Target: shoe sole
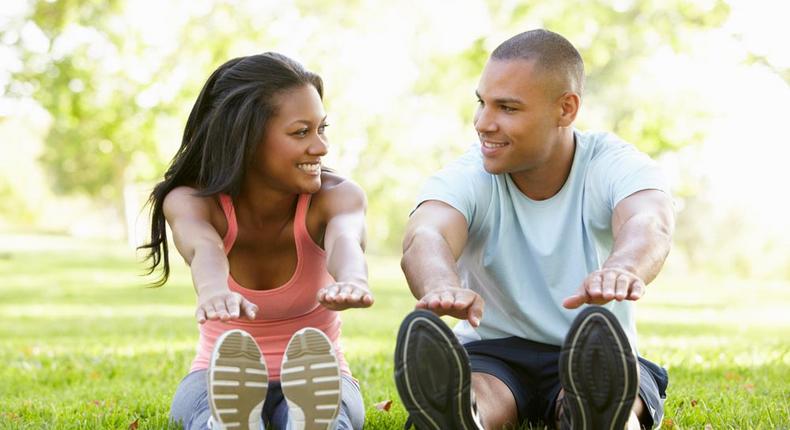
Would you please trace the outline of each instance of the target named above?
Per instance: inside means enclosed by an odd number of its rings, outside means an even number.
[[[339,411],[341,400],[341,377],[339,365],[331,342],[322,331],[312,328],[306,328],[294,333],[286,349],[281,368],[281,386],[289,406],[289,420],[295,430],[325,430],[331,428]]]
[[[468,357],[464,348],[458,341],[450,328],[437,316],[430,311],[416,310],[407,315],[399,329],[395,353],[395,382],[401,399],[416,429],[447,430],[476,430],[480,428],[471,412],[472,408],[470,395],[471,375]]]
[[[571,420],[572,428],[578,430],[623,429],[628,420],[638,389],[638,373],[635,356],[630,346],[628,339],[616,318],[610,311],[598,306],[590,306],[583,310],[574,321],[564,343],[560,356],[560,378],[565,391],[567,411]]]
[[[212,414],[216,423],[223,429],[261,430],[261,412],[268,388],[268,373],[261,353],[253,337],[241,330],[231,330],[222,334],[218,339],[212,355],[208,373],[208,396]]]

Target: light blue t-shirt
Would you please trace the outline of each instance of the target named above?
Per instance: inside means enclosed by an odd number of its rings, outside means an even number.
[[[623,199],[640,190],[656,189],[668,192],[667,182],[659,167],[647,156],[611,133],[575,132],[576,149],[570,174],[560,191],[549,199],[538,201],[530,199],[518,189],[509,174],[491,175],[484,170],[479,144],[429,179],[418,199],[418,204],[430,200],[443,201],[463,213],[468,225],[468,241],[457,263],[463,286],[475,291],[485,299],[485,306],[481,325],[476,329],[462,320],[454,329],[461,342],[514,336],[553,345],[561,345],[573,319],[581,309],[571,310],[562,307],[562,300],[576,292],[584,278],[591,272],[600,268],[610,254],[613,243],[611,224],[613,209]],[[616,315],[633,345],[636,349],[636,330],[633,301],[611,302],[605,306]]]

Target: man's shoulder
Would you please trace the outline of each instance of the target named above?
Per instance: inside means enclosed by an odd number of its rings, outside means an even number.
[[[587,170],[588,174],[603,170],[604,175],[641,166],[651,166],[656,163],[645,153],[629,142],[610,132],[592,131],[594,132],[577,132],[577,145],[584,152],[588,166]]]
[[[485,173],[482,156],[478,148],[470,145],[462,154],[443,166],[442,170],[453,169],[465,170],[469,172],[473,172],[477,171]]]
[[[433,175],[434,178],[440,178],[454,182],[459,182],[467,185],[485,183],[489,183],[494,180],[495,176],[485,171],[482,156],[477,148],[471,147],[462,154],[443,166],[440,170]]]
[[[590,196],[599,196],[612,208],[624,197],[642,189],[664,189],[668,188],[660,165],[646,153],[642,151],[632,144],[610,132],[589,132],[578,134],[581,147],[585,147],[588,154],[585,177],[586,189],[591,190]]]
[[[633,145],[627,142],[614,133],[605,131],[576,131],[577,145],[583,150],[589,153],[589,157],[591,160],[620,151],[638,151]]]
[[[485,171],[479,149],[471,147],[463,154],[444,166],[441,170],[431,175],[426,181],[417,199],[417,205],[428,200],[437,200],[448,204],[461,212],[471,225],[473,219],[479,219],[481,208],[487,207],[486,203],[490,200],[495,179],[493,175]]]

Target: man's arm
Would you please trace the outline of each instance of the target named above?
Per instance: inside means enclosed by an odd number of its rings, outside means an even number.
[[[455,262],[460,256],[466,244],[467,238],[467,221],[460,212],[446,203],[431,200],[420,205],[412,215],[409,221],[403,243],[403,254],[401,265],[412,293],[418,299],[417,308],[430,310],[440,315],[449,315],[461,319],[468,319],[473,326],[478,326],[483,312],[483,299],[476,293],[461,286]]]
[[[645,293],[645,285],[651,282],[657,276],[668,254],[674,229],[674,214],[670,197],[664,192],[657,190],[642,190],[623,199],[614,209],[612,219],[612,229],[614,240],[612,252],[601,268],[587,276],[576,294],[565,299],[563,306],[573,309],[585,303],[603,304],[613,300],[638,300]]]

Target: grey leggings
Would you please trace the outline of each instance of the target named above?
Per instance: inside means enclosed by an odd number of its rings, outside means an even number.
[[[171,406],[170,415],[170,420],[174,422],[180,422],[185,430],[208,430],[208,420],[210,416],[210,408],[208,403],[207,380],[206,370],[195,370],[182,379],[178,387]],[[337,429],[344,430],[361,430],[364,424],[365,414],[363,401],[358,383],[348,375],[342,375],[342,401],[337,420]],[[288,407],[281,390],[279,382],[270,381],[263,408],[262,415],[264,423],[267,427],[282,430],[287,429],[288,415]]]

